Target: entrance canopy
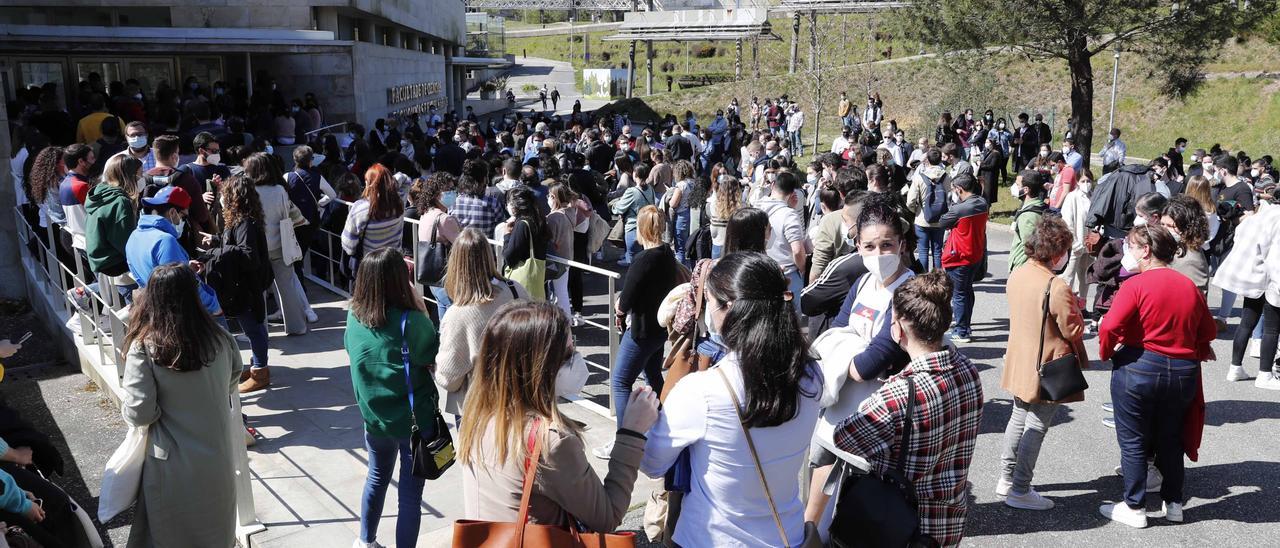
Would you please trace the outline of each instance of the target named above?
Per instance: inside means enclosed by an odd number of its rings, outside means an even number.
[[[605,41],[691,41],[757,39],[778,39],[771,31],[771,27],[767,19],[767,10],[759,8],[742,9],[690,10],[643,12],[630,12],[625,15],[625,20],[615,34],[604,37]]]

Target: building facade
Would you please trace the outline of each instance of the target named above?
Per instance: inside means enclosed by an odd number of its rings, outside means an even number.
[[[134,79],[149,97],[162,82],[177,88],[194,76],[203,88],[220,81],[231,87],[242,82],[255,91],[267,77],[286,100],[314,93],[328,124],[349,121],[367,124],[380,117],[426,111],[429,106],[461,110],[466,84],[466,20],[462,0],[110,0],[0,0],[0,82],[10,98],[19,90],[54,83],[65,108],[74,105],[77,85],[95,73],[106,83]]]

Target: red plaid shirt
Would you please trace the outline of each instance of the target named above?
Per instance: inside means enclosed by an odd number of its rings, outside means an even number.
[[[968,473],[980,424],[983,395],[978,371],[965,356],[955,351],[944,350],[916,358],[862,403],[858,413],[843,422],[835,431],[834,442],[842,450],[865,457],[876,472],[882,473],[896,466],[902,452],[901,443],[908,396],[908,376],[915,379],[915,407],[913,411],[913,431],[906,455],[905,474],[913,482],[919,502],[921,533],[932,537],[944,546],[957,545],[963,537],[968,498]]]

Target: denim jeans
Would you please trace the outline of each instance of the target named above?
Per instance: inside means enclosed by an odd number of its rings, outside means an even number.
[[[643,249],[637,240],[637,229],[632,229],[625,231],[624,236],[625,247],[624,250],[624,256],[622,260],[625,264],[630,264],[636,254],[640,253]]]
[[[1222,290],[1221,303],[1217,311],[1217,317],[1226,320],[1230,318],[1234,311],[1235,303],[1238,295],[1232,291]]]
[[[690,231],[690,212],[686,208],[685,212],[677,213],[674,223],[674,250],[678,261],[686,266],[690,266],[685,258],[686,247]]]
[[[261,321],[257,320],[252,312],[247,311],[233,317],[239,324],[245,335],[249,339],[252,356],[251,361],[251,367],[255,369],[268,367],[268,333],[265,320]]]
[[[614,401],[617,424],[621,426],[632,390],[632,386],[642,371],[656,394],[661,392],[664,380],[662,375],[663,353],[666,340],[664,336],[651,337],[638,340],[634,338],[633,331],[629,329],[621,336],[617,360],[611,373],[610,385]]]
[[[802,156],[803,154],[802,130],[798,130],[796,131],[790,132],[790,140],[793,156]]]
[[[421,507],[424,479],[413,476],[410,441],[407,437],[402,439],[374,436],[366,432],[365,439],[368,456],[368,474],[361,501],[360,541],[370,543],[376,540],[377,528],[382,516],[386,492],[391,481],[398,454],[400,463],[397,487],[398,503],[395,547],[400,548],[414,547],[418,538],[422,512]],[[423,431],[424,436],[433,433]]]
[[[804,280],[800,272],[794,268],[788,274],[788,289],[792,295],[792,302],[797,314],[800,314],[800,296],[805,286]]]
[[[446,312],[452,303],[443,286],[429,286],[432,294],[436,302],[437,309],[439,314],[438,318],[442,321]],[[439,322],[437,322],[438,327]]]
[[[1010,493],[1024,494],[1030,489],[1035,467],[1044,437],[1060,405],[1052,402],[1036,403],[1026,403],[1015,397],[1013,401],[1013,409],[1004,434],[1004,446],[1001,457],[1003,478],[1011,482]]]
[[[1200,364],[1193,360],[1169,358],[1154,352],[1125,346],[1113,358],[1111,391],[1118,444],[1121,450],[1121,464],[1124,480],[1124,499],[1131,508],[1144,508],[1146,503],[1146,483],[1148,455],[1154,455],[1154,464],[1164,478],[1159,495],[1164,502],[1183,503],[1184,467],[1182,437],[1185,414],[1195,396],[1201,379]]]
[[[945,229],[935,227],[927,227],[913,226],[917,237],[917,257],[921,264],[927,271],[941,268],[941,254],[944,242]]]
[[[954,325],[953,332],[958,335],[968,337],[971,333],[970,325],[972,317],[974,302],[973,278],[977,268],[975,264],[948,268],[946,272],[953,285],[952,305],[953,321]]]

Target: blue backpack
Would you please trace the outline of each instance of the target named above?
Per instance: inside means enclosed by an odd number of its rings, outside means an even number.
[[[948,194],[942,181],[935,181],[921,173],[921,177],[925,185],[922,209],[925,220],[930,223],[937,223],[948,210]]]

